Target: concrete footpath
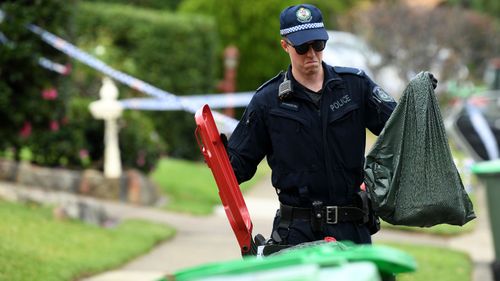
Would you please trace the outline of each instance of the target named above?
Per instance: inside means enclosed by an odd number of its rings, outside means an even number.
[[[212,262],[225,261],[240,258],[238,245],[222,207],[218,207],[212,216],[193,216],[162,211],[154,208],[133,206],[128,204],[91,199],[102,205],[109,215],[122,219],[131,218],[138,218],[170,225],[177,230],[176,236],[170,240],[160,244],[144,255],[136,258],[119,268],[85,279],[80,281],[155,281],[166,275],[181,269]],[[451,238],[438,237],[426,234],[397,231],[383,230],[373,236],[374,243],[383,242],[399,242],[440,246],[463,251],[469,254],[474,264],[473,281],[492,281],[489,264],[494,259],[494,253],[483,189],[479,186],[476,190],[477,203],[474,209],[478,215],[476,228],[472,233]],[[277,197],[269,181],[269,176],[245,196],[245,200],[253,222],[253,234],[261,233],[267,238],[270,234],[273,216],[278,206]],[[48,198],[47,193],[30,188],[22,196],[33,197],[36,201],[44,197]],[[0,183],[0,197],[8,197],[13,186],[5,183]],[[20,186],[16,190],[23,190]]]

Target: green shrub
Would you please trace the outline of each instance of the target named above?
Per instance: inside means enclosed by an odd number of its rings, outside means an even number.
[[[44,147],[44,143],[34,142],[30,147],[33,162],[46,166],[63,166],[76,169],[88,168],[103,169],[104,153],[104,121],[94,119],[89,112],[89,105],[91,101],[89,98],[74,98],[70,101],[64,124],[58,132],[48,135],[57,146]],[[151,120],[141,112],[135,111],[125,111],[123,115],[119,120],[119,143],[121,154],[121,161],[124,169],[135,168],[147,173],[154,168],[160,156],[165,150],[165,146],[159,137]]]
[[[67,61],[67,57],[42,41],[39,37],[28,30],[25,25],[32,23],[65,37],[71,24],[71,13],[74,6],[72,0],[68,3],[56,0],[48,0],[46,1],[1,1],[0,8],[5,14],[4,20],[0,22],[0,29],[9,42],[0,45],[0,120],[2,120],[2,130],[0,130],[0,151],[9,148],[14,148],[14,157],[19,159],[20,148],[29,146],[34,142],[45,147],[50,150],[59,144],[54,142],[54,133],[64,118],[68,87],[68,78],[41,67],[38,63],[39,58],[44,57],[56,62],[63,64]]]
[[[145,172],[151,171],[156,165],[160,158],[161,154],[165,152],[166,146],[160,138],[151,119],[145,116],[142,112],[134,111],[125,111],[121,121],[120,138],[120,148],[122,161],[122,165],[127,168],[134,167]]]
[[[113,67],[176,95],[205,93],[211,90],[214,85],[217,62],[215,54],[217,38],[213,21],[205,17],[177,15],[169,12],[145,9],[123,5],[96,3],[80,3],[79,12],[75,19],[77,24],[76,32],[79,36],[78,45],[84,49],[92,53]],[[185,158],[199,158],[199,152],[193,134],[193,114],[181,112],[150,112],[146,114],[152,119],[160,138],[168,144],[170,154]],[[80,92],[97,94],[100,83],[100,74],[78,64],[75,76]],[[124,86],[120,86],[120,98],[135,97],[147,97]]]
[[[147,173],[154,168],[161,154],[165,152],[165,145],[158,136],[152,121],[141,112],[135,111],[125,111],[119,121],[119,144],[120,148],[122,165],[124,169],[135,168]],[[84,168],[87,162],[94,168],[103,169],[104,143],[104,121],[94,119],[89,112],[88,107],[91,101],[84,98],[78,98],[73,100],[71,108],[71,126],[74,132],[78,132],[83,135],[84,142],[78,142],[78,138],[75,138],[74,143],[78,143],[82,145],[74,149],[75,153],[78,158],[74,164],[78,164]]]
[[[94,168],[98,169],[102,168],[102,160],[104,149],[104,122],[94,119],[89,110],[90,99],[84,98],[74,97],[69,104],[68,115],[68,127],[73,133],[72,137],[73,149],[74,154],[72,154],[69,165],[78,168]]]

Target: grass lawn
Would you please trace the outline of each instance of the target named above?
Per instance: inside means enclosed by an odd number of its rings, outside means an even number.
[[[115,228],[106,229],[88,225],[81,222],[68,220],[62,221],[53,219],[51,208],[0,201],[0,280],[19,281],[33,280],[56,281],[62,281],[75,280],[80,277],[91,275],[120,265],[134,257],[149,250],[159,242],[174,235],[175,231],[169,227],[137,220],[125,221]]]
[[[220,199],[217,187],[211,171],[207,165],[203,162],[196,162],[170,158],[164,158],[159,161],[156,169],[150,175],[152,179],[169,198],[169,202],[166,208],[171,210],[201,215],[211,214],[214,206],[220,204]],[[244,183],[240,186],[243,191],[248,189],[268,174],[270,170],[266,163],[262,163],[259,167],[254,177],[249,181]]]
[[[470,281],[472,278],[472,262],[466,253],[438,247],[430,246],[404,244],[388,243],[384,243],[385,245],[405,251],[416,259],[417,263],[417,270],[413,273],[401,274],[397,276],[397,281],[428,281],[432,280],[447,281]]]

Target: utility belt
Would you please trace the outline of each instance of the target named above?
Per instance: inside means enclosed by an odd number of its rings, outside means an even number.
[[[317,203],[313,208],[294,207],[282,204],[280,204],[280,210],[281,220],[292,221],[297,219],[308,220],[315,222],[329,224],[336,224],[342,222],[356,222],[363,223],[363,219],[367,214],[362,209],[352,206],[321,206]]]
[[[379,231],[380,227],[380,221],[372,209],[370,199],[367,192],[361,191],[355,195],[354,205],[344,206],[324,206],[321,201],[314,201],[311,208],[297,207],[285,205],[280,203],[280,219],[277,227],[271,236],[272,240],[278,244],[287,243],[286,238],[280,236],[277,230],[281,229],[287,231],[294,220],[305,220],[310,222],[311,228],[314,232],[322,232],[326,225],[335,225],[339,223],[348,222],[364,225],[369,229],[371,235]]]

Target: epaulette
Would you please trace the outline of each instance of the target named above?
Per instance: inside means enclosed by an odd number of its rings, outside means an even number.
[[[352,74],[360,76],[362,76],[364,75],[364,71],[360,69],[356,68],[350,67],[334,66],[334,71],[339,74]]]
[[[258,88],[257,88],[256,92],[257,92],[263,88],[264,87],[273,82],[277,80],[282,76],[283,72],[284,71],[280,71],[277,75],[264,83]]]

